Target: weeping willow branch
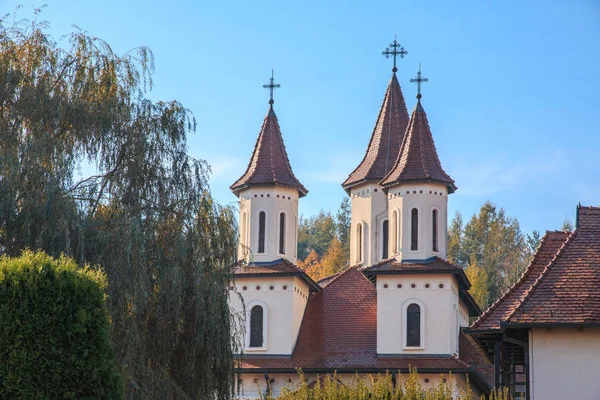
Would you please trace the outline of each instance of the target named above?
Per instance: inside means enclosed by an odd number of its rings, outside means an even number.
[[[212,199],[208,185],[209,169],[205,162],[186,155],[187,136],[196,130],[196,122],[192,113],[177,101],[152,102],[145,97],[146,90],[152,87],[153,56],[149,48],[139,47],[119,58],[107,43],[78,29],[66,36],[69,44],[64,50],[46,31],[47,24],[36,19],[31,22],[6,16],[0,19],[0,187],[0,254],[17,255],[26,248],[43,250],[55,256],[65,253],[82,264],[87,263],[104,269],[109,283],[107,297],[114,329],[113,337],[119,362],[128,382],[127,399],[229,399],[235,392],[233,354],[240,352],[241,325],[228,306],[228,282],[235,257],[237,230],[233,210],[218,204]],[[88,177],[76,181],[76,173],[85,168],[94,170]]]

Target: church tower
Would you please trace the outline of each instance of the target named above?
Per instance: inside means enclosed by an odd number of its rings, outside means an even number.
[[[390,171],[398,154],[408,122],[408,113],[400,85],[396,76],[396,56],[404,57],[408,52],[396,40],[382,53],[387,57],[392,56],[394,61],[392,77],[388,86],[374,130],[372,134],[363,160],[349,176],[342,185],[351,198],[350,266],[360,264],[366,266],[372,265],[391,256],[388,245],[389,239],[388,202],[379,183]]]
[[[270,106],[257,139],[251,159],[245,172],[230,188],[240,201],[240,206],[238,259],[255,262],[266,262],[284,258],[295,264],[297,257],[298,200],[309,192],[295,176],[292,170],[283,141],[277,117],[273,108],[272,90],[280,86],[274,83],[272,76],[269,84],[263,86],[271,90]]]
[[[389,245],[391,255],[399,261],[408,260],[423,260],[435,256],[445,259],[447,252],[447,215],[448,195],[453,193],[457,188],[454,181],[442,168],[436,149],[425,111],[421,103],[421,83],[426,82],[428,78],[422,78],[420,68],[416,79],[410,79],[418,85],[417,103],[412,113],[398,156],[393,167],[381,183],[388,200],[390,226]]]
[[[240,220],[238,256],[239,262],[234,271],[229,290],[236,290],[238,294],[229,297],[230,306],[245,319],[244,353],[248,354],[283,355],[288,356],[292,354],[299,332],[308,299],[311,292],[317,292],[321,289],[315,282],[296,266],[298,205],[298,200],[309,192],[294,176],[283,141],[277,117],[273,108],[273,89],[280,87],[271,76],[270,83],[262,86],[270,90],[269,110],[264,120],[249,163],[245,172],[230,188],[240,201]]]

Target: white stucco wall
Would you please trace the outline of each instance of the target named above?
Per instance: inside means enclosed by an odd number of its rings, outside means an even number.
[[[272,261],[283,257],[295,263],[297,256],[297,231],[299,191],[295,189],[275,186],[258,187],[254,186],[240,192],[239,196],[240,202],[240,216],[239,220],[240,226],[245,220],[247,225],[240,227],[240,239],[238,249],[238,258],[257,262]],[[258,246],[259,214],[263,210],[266,214],[265,253],[258,253]],[[279,230],[280,221],[279,216],[282,211],[286,214],[285,233],[285,253],[279,253]]]
[[[550,330],[540,329],[533,329],[530,333],[529,341],[530,353],[530,375],[531,399],[536,400],[568,399],[587,400],[600,400],[600,328],[586,328],[581,331],[571,328],[554,328]]]
[[[367,266],[373,265],[382,260],[382,221],[388,218],[387,213],[387,201],[386,196],[379,185],[371,183],[366,183],[352,188],[351,193],[351,216],[350,249],[351,265],[361,264]],[[357,227],[359,223],[363,224],[363,256],[361,261],[358,257],[358,250]]]
[[[263,277],[259,278],[237,278],[233,284],[247,306],[245,315],[242,302],[236,293],[230,293],[230,306],[241,316],[245,319],[249,310],[248,306],[255,302],[262,302],[266,307],[266,330],[263,334],[265,338],[265,349],[258,350],[246,347],[245,352],[249,354],[265,354],[288,355],[292,354],[298,335],[309,294],[308,285],[303,281],[295,277]],[[247,328],[246,336],[250,335]]]
[[[455,354],[458,350],[458,341],[459,327],[463,322],[459,321],[458,309],[463,308],[459,304],[457,285],[454,277],[450,275],[430,275],[378,275],[377,280],[377,354]],[[403,334],[406,317],[403,313],[405,306],[414,300],[423,304],[421,311],[424,315],[424,323],[421,328],[424,341],[422,348],[403,347]],[[402,287],[398,288],[399,283]]]
[[[264,374],[246,373],[242,375],[242,381],[241,390],[238,396],[239,399],[255,399],[260,398],[259,390],[265,396],[267,385]],[[456,398],[466,387],[466,380],[464,375],[452,375],[452,376],[441,374],[423,374],[419,373],[420,383],[423,389],[434,389],[440,382],[440,380],[445,379],[453,384],[453,394]],[[274,380],[271,384],[271,390],[274,397],[278,396],[284,387],[293,390],[299,383],[299,376],[295,373],[269,373],[269,379]],[[356,377],[355,374],[337,374],[336,377],[344,384],[352,385]],[[310,383],[316,380],[318,374],[308,373],[304,375],[308,383]],[[475,398],[479,398],[480,392],[471,384],[471,389]],[[405,375],[397,374],[396,377],[398,384],[406,378],[408,374]],[[322,376],[327,374],[320,374]]]
[[[447,251],[447,208],[448,196],[447,187],[441,184],[422,184],[403,184],[389,189],[387,195],[389,217],[391,222],[394,209],[400,213],[399,251],[394,256],[399,260],[426,259],[433,256],[438,256],[446,259]],[[417,209],[419,213],[418,236],[418,250],[411,250],[411,213],[413,208]],[[438,251],[433,251],[432,230],[432,212],[434,208],[438,210],[437,225]],[[390,249],[394,248],[392,241],[394,236],[390,234]]]

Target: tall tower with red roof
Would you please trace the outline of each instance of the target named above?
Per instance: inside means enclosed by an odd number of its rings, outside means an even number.
[[[397,56],[403,58],[407,51],[396,40],[382,53],[387,57],[392,56],[394,60],[393,74],[389,84],[372,134],[363,160],[349,176],[342,185],[351,198],[352,212],[351,216],[350,249],[350,265],[360,264],[368,266],[390,257],[388,234],[389,230],[388,213],[388,203],[386,197],[381,188],[380,181],[391,171],[400,149],[409,118],[401,88],[396,75],[397,70],[396,61]]]
[[[392,168],[380,183],[388,198],[390,227],[389,244],[392,256],[399,260],[424,260],[434,256],[445,258],[447,251],[447,215],[448,195],[453,193],[457,188],[454,181],[443,169],[437,153],[425,111],[421,103],[420,85],[428,80],[421,77],[420,68],[417,78],[410,80],[418,84],[417,103],[413,111],[400,148],[398,156]]]
[[[286,151],[277,117],[273,108],[273,89],[279,87],[271,76],[270,83],[263,87],[270,89],[269,110],[264,120],[245,173],[229,188],[240,199],[240,233],[237,259],[258,262],[268,262],[283,258],[295,263],[297,255],[298,199],[308,194],[307,190],[294,175]]]

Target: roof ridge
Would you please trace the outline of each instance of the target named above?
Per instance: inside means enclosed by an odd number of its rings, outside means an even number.
[[[569,236],[555,254],[551,260],[546,266],[540,275],[536,280],[524,293],[521,297],[518,304],[510,313],[504,320],[504,322],[508,322],[516,313],[516,312],[522,308],[524,304],[539,285],[557,259],[563,254],[565,250],[572,241],[577,234],[577,229],[576,231],[571,232]]]
[[[510,286],[502,295],[502,296],[492,303],[471,325],[470,328],[473,329],[480,325],[483,321],[491,312],[497,308],[499,304],[521,284],[524,282],[531,272],[535,263],[540,256],[542,247],[547,237],[548,239],[551,233],[565,233],[567,232],[555,231],[546,231],[534,253],[528,265],[521,275],[521,277]]]

